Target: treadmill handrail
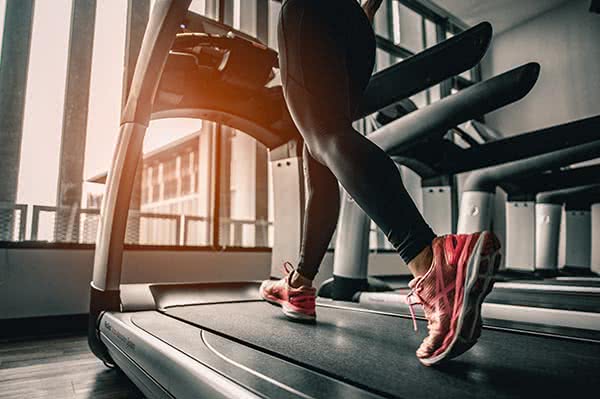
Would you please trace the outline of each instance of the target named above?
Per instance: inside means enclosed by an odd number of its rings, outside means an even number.
[[[505,138],[462,150],[459,159],[448,160],[449,167],[453,167],[453,171],[457,173],[472,170],[542,154],[586,143],[600,138],[600,115],[599,115],[541,129]]]
[[[123,251],[130,201],[137,168],[142,151],[144,135],[150,119],[153,104],[161,75],[173,42],[192,0],[156,0],[145,32],[126,104],[122,112],[120,130],[117,146],[112,161],[106,185],[96,243],[94,257],[93,278],[90,289],[90,310],[88,324],[88,342],[92,352],[106,363],[112,363],[110,356],[101,341],[98,332],[98,323],[103,312],[109,310],[120,311],[120,289]]]
[[[410,157],[417,158],[411,162],[423,166],[414,172],[421,174],[421,170],[428,170],[421,176],[431,178],[471,171],[502,164],[586,143],[598,139],[600,130],[600,115],[513,136],[467,148],[462,147],[455,143],[445,140],[418,143],[426,147],[426,151],[408,154],[404,158]],[[431,154],[432,149],[437,149],[444,156],[424,159],[418,159],[421,153],[426,155]],[[509,182],[501,184],[514,193],[517,188]],[[529,186],[525,182],[521,186],[532,188],[543,179]],[[536,178],[528,176],[529,182]],[[538,186],[543,190],[544,186],[540,184]],[[547,184],[554,185],[555,181]]]
[[[406,115],[384,126],[367,136],[384,150],[391,154],[398,155],[422,142],[443,136],[450,129],[457,125],[521,99],[532,89],[539,75],[540,67],[538,63],[528,63],[485,81],[478,83],[459,92]]]
[[[590,184],[600,184],[600,165],[591,165],[593,166],[582,167],[557,171],[552,171],[533,175],[518,179],[502,182],[501,186],[508,195],[510,200],[510,196],[533,195],[543,192],[558,190],[587,185]]]
[[[538,193],[536,196],[536,203],[555,204],[561,204],[575,200],[580,204],[587,203],[588,208],[598,197],[600,193],[600,184],[590,184],[582,186],[549,191]]]
[[[538,173],[554,168],[592,159],[600,155],[600,140],[596,140],[588,143],[527,158],[477,170],[470,174],[464,184],[464,191],[485,192],[493,193],[498,185],[504,180],[513,179],[522,176],[526,176]]]
[[[483,22],[471,28],[373,75],[365,91],[357,118],[357,120],[395,102],[409,97],[421,91],[472,68],[481,60],[487,51],[492,37],[492,25],[488,22]]]

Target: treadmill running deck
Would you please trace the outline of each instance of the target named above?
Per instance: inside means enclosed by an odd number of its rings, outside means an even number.
[[[389,397],[462,397],[566,396],[572,394],[573,388],[598,391],[600,386],[596,371],[600,369],[600,344],[490,330],[485,330],[478,345],[461,357],[438,367],[423,367],[415,357],[414,352],[426,334],[426,323],[419,320],[419,332],[414,334],[411,319],[346,309],[336,309],[319,306],[317,325],[296,324],[285,319],[279,309],[260,301],[182,306],[166,309],[165,314],[207,331],[320,373],[340,379],[360,388]],[[176,347],[178,342],[171,342],[142,318],[137,321],[134,313],[133,321],[139,327]],[[243,359],[235,359],[236,351],[229,351],[228,357],[243,363]],[[214,347],[228,347],[217,342],[215,337]]]

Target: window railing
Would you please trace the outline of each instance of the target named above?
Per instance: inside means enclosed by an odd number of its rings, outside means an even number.
[[[129,210],[125,242],[129,244],[184,246],[210,246],[212,218],[206,216],[144,212]],[[100,210],[96,208],[85,208],[32,205],[32,209],[29,239],[33,241],[62,242],[80,244],[90,244],[95,243],[100,217]],[[264,248],[272,246],[273,223],[265,220],[220,218],[221,229],[228,232],[227,237],[221,238],[221,247],[253,247]],[[9,218],[2,219],[3,215],[17,214],[10,218],[14,227],[6,241],[26,241],[28,205],[15,205],[9,208],[0,208],[0,226],[7,227]]]
[[[24,204],[13,204],[0,202],[0,241],[25,241],[27,221],[27,212],[28,206]]]

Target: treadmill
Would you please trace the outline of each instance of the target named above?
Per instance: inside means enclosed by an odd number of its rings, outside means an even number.
[[[598,183],[576,187],[582,183],[593,183],[600,179],[598,166],[589,166],[535,176],[504,185],[509,195],[507,206],[507,230],[509,238],[506,250],[508,272],[513,271],[517,265],[520,272],[505,277],[503,282],[497,284],[496,288],[486,300],[495,303],[531,303],[541,307],[600,313],[600,280],[590,272],[591,238],[591,231],[589,223],[589,205],[597,201],[600,192]],[[565,203],[566,228],[565,235],[565,261],[568,266],[558,270],[558,259],[561,216],[562,212]],[[528,226],[517,229],[515,225],[516,220],[535,226],[533,237],[527,236]],[[521,190],[522,195],[514,196],[514,186],[524,184],[529,190]],[[544,187],[550,191],[536,193],[538,187]],[[531,266],[531,255],[535,256],[535,264]],[[535,251],[532,255],[529,245],[534,245]],[[536,202],[530,202],[532,194]],[[527,216],[534,211],[533,218]],[[562,188],[552,190],[553,186]]]
[[[515,244],[526,242],[532,253],[529,264],[534,264],[535,233],[526,229],[529,214],[533,215],[534,205],[517,208],[510,200],[531,190],[580,184],[584,181],[599,181],[597,167],[588,167],[558,175],[547,171],[564,165],[597,157],[600,153],[600,116],[594,116],[506,138],[480,142],[454,126],[496,108],[481,109],[478,104],[499,106],[518,100],[528,93],[535,82],[540,66],[528,64],[478,84],[422,109],[417,109],[408,99],[398,102],[378,112],[378,120],[384,126],[368,136],[392,155],[395,161],[415,171],[422,179],[424,211],[427,219],[438,232],[451,232],[453,222],[451,181],[454,174],[475,170],[467,181],[459,221],[459,232],[490,230],[493,211],[493,196],[498,185],[510,188],[506,214],[526,227],[509,224],[510,236],[505,253],[513,260]],[[564,333],[588,336],[600,327],[600,307],[600,292],[599,288],[568,280],[552,280],[556,287],[536,281],[534,274],[520,273],[499,276],[500,280],[528,279],[518,286],[510,282],[496,284],[495,289],[486,299],[484,314],[493,325],[518,322],[523,329],[546,330],[548,325],[569,329]],[[370,309],[407,313],[408,309],[404,299],[409,279],[404,276],[368,277],[368,240],[370,221],[361,209],[345,195],[337,237],[333,276],[320,287],[319,295],[328,298],[356,302]],[[446,137],[447,131],[456,131],[468,146],[464,148]],[[407,139],[411,132],[418,132],[419,138]]]
[[[515,227],[515,221],[524,218],[534,224],[536,219],[542,222],[535,227],[535,258],[533,262],[530,252],[527,256],[521,256],[518,250],[507,263],[508,269],[542,277],[555,277],[563,275],[568,277],[572,274],[591,275],[590,264],[591,251],[589,247],[591,239],[591,229],[589,225],[589,213],[591,206],[597,199],[593,190],[589,191],[589,186],[600,184],[600,165],[594,165],[556,170],[509,180],[500,184],[508,197],[506,206],[507,212],[507,223],[509,232],[520,233]],[[559,270],[558,248],[563,208],[565,208],[565,223],[570,226],[567,244],[570,248],[564,262],[566,266],[577,266],[581,273],[571,273],[566,269]],[[576,279],[568,279],[568,281],[594,281],[591,279]],[[580,241],[587,241],[586,245],[578,247]],[[565,281],[553,279],[549,281]]]
[[[459,151],[476,153],[489,152],[488,148],[513,149],[507,156],[521,156],[530,151],[532,156],[501,164],[503,152],[495,151],[496,159],[486,161],[490,166],[476,170],[466,179],[457,231],[466,233],[490,229],[493,210],[493,197],[497,186],[510,179],[536,179],[533,175],[565,165],[594,158],[600,154],[600,142],[597,135],[598,116],[531,133],[505,139]],[[484,321],[490,325],[504,325],[508,323],[518,323],[519,328],[537,331],[555,327],[567,334],[574,334],[578,336],[593,336],[600,327],[600,290],[594,283],[578,286],[571,280],[556,280],[552,285],[543,280],[497,282],[493,291],[486,299],[483,310]],[[334,277],[320,288],[320,295],[337,299],[353,300],[370,309],[404,313],[408,311],[404,298],[407,280],[381,282],[367,278],[367,266],[365,254],[368,250],[366,239],[361,245],[357,245],[366,227],[343,213],[341,223],[345,226],[338,238],[337,249],[343,249],[334,260]],[[505,250],[511,262],[515,252],[514,247],[524,243],[531,253],[530,263],[534,263],[535,231],[527,230],[528,214],[534,213],[534,205],[515,207],[508,202],[506,215],[521,222],[521,226],[509,223],[509,241]],[[595,168],[576,171],[582,177],[598,179]],[[407,165],[431,164],[421,159],[405,161]],[[473,165],[475,161],[453,162],[453,168],[461,168],[464,163]],[[388,128],[385,132],[387,143],[395,139]],[[532,139],[543,140],[541,147],[530,145]],[[552,175],[539,179],[540,184],[552,179]],[[575,171],[565,176],[574,181]],[[406,116],[393,123],[398,127]],[[532,277],[521,273],[518,279]],[[572,137],[573,132],[579,133],[576,137]],[[487,159],[479,156],[474,159]]]
[[[425,323],[420,321],[421,332],[414,336],[408,317],[361,309],[342,303],[319,305],[319,322],[315,325],[291,323],[276,308],[258,299],[258,282],[120,285],[124,236],[131,189],[146,127],[152,117],[193,116],[218,122],[247,132],[271,149],[271,161],[275,163],[274,183],[278,186],[275,200],[282,206],[297,208],[294,224],[301,222],[301,184],[294,188],[301,173],[297,137],[278,88],[264,86],[272,68],[256,68],[246,79],[230,78],[236,66],[234,51],[248,52],[243,59],[255,58],[267,65],[274,60],[270,50],[235,33],[226,36],[197,34],[176,35],[186,17],[189,0],[157,0],[147,27],[128,100],[123,113],[119,139],[108,178],[94,262],[94,273],[91,285],[89,343],[93,352],[108,365],[121,368],[148,398],[298,398],[483,397],[570,395],[574,388],[596,391],[600,386],[596,375],[600,364],[600,347],[597,341],[562,337],[549,334],[529,334],[502,329],[486,329],[477,346],[457,360],[434,368],[423,367],[413,354],[425,334]],[[475,48],[464,43],[474,43],[485,53],[487,23],[437,46],[425,55],[446,57],[454,45],[472,54]],[[293,221],[289,210],[287,219],[276,220],[274,259],[286,251],[281,242],[298,232],[279,228]],[[419,55],[395,69],[408,81],[412,70],[422,74]],[[206,88],[219,89],[204,97],[197,90]],[[282,203],[280,199],[295,197],[294,202]],[[399,95],[409,96],[416,85]],[[432,65],[443,65],[438,58]],[[229,61],[222,63],[225,52]],[[456,55],[457,63],[465,58]],[[201,78],[206,71],[210,79]],[[450,75],[461,71],[447,70]]]

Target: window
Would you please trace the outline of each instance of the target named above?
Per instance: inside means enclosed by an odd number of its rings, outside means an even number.
[[[269,210],[268,189],[268,156],[266,148],[247,135],[231,129],[225,128],[221,145],[222,154],[221,159],[221,188],[222,192],[220,206],[220,237],[219,241],[221,246],[249,247],[268,247]]]
[[[57,200],[62,135],[70,33],[74,2],[36,2],[33,16],[31,49],[21,152],[16,200],[10,203],[0,202],[0,240],[41,240],[91,244],[95,239],[108,169],[118,137],[123,90],[123,65],[127,27],[127,6],[138,2],[97,2],[94,24],[95,31],[90,61],[89,100],[84,145],[67,149],[82,158],[82,177],[61,187],[75,187],[76,193],[66,206]],[[149,127],[132,196],[126,242],[135,244],[243,247],[269,247],[273,241],[273,197],[267,150],[243,132],[209,122],[182,120],[153,121]],[[395,51],[382,47],[377,50],[377,70],[381,69],[437,43],[438,19],[414,9],[415,1],[384,1],[383,9],[376,22],[376,32],[389,41]],[[234,26],[251,35],[259,36],[272,47],[277,48],[277,24],[281,3],[271,0],[259,9],[257,0],[231,0],[228,18]],[[438,86],[411,97],[420,108],[448,94]],[[193,0],[191,11],[216,17],[218,0]],[[380,233],[373,233],[372,244],[377,248],[388,248]],[[462,75],[461,85],[468,84],[478,76],[475,70]],[[6,1],[0,0],[0,25],[3,25]],[[365,130],[372,127],[368,120],[356,123]],[[259,21],[268,21],[268,29],[259,30]]]
[[[414,11],[398,2],[392,2],[392,9],[394,25],[394,42],[406,48],[415,53],[423,50],[424,46],[422,17]]]

